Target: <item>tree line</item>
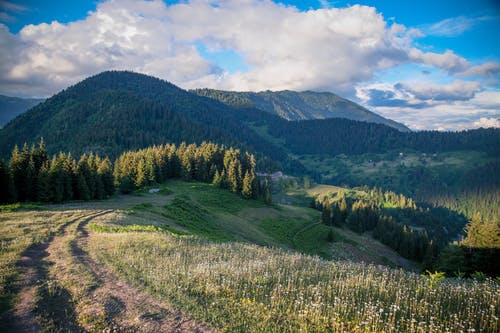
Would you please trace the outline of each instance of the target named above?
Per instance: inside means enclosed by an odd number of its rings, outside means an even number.
[[[181,178],[185,180],[194,180],[211,183],[222,188],[226,188],[247,198],[256,198],[259,194],[259,185],[255,174],[256,161],[254,155],[247,152],[243,153],[240,150],[205,142],[200,145],[183,143],[178,146],[171,144],[155,146],[135,151],[128,151],[119,156],[115,162],[114,175],[116,184],[122,192],[126,193],[144,186],[162,182],[171,178]]]
[[[29,201],[38,202],[60,202],[68,200],[81,200],[104,199],[114,194],[117,187],[124,194],[143,187],[159,183],[171,178],[209,182],[221,188],[226,188],[247,198],[257,198],[261,192],[265,195],[269,190],[258,181],[255,173],[256,161],[252,154],[220,145],[204,142],[200,145],[183,143],[178,146],[171,144],[150,147],[136,151],[127,151],[121,154],[113,164],[107,156],[103,158],[93,153],[83,154],[76,160],[71,154],[61,152],[50,157],[42,138],[37,146],[24,144],[20,150],[16,145],[7,164],[0,159],[0,203],[21,202]]]
[[[49,157],[43,139],[37,146],[33,145],[30,147],[26,144],[20,149],[15,145],[8,165],[0,160],[0,185],[2,189],[0,203],[33,201],[40,202],[61,202],[67,200],[80,200],[103,199],[113,194],[115,190],[112,164],[109,158],[103,158],[93,154],[82,154],[77,160],[69,153],[60,153]]]
[[[344,226],[358,233],[369,231],[373,232],[373,237],[395,250],[403,257],[425,263],[424,267],[432,267],[437,260],[440,250],[447,241],[456,235],[465,223],[465,219],[457,214],[447,211],[445,215],[442,210],[419,206],[409,197],[389,191],[364,187],[357,190],[343,191],[321,198],[316,198],[312,203],[314,207],[322,211],[321,218],[324,224],[340,227]]]

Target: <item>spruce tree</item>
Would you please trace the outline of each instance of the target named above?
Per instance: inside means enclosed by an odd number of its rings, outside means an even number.
[[[101,162],[98,169],[98,174],[101,179],[104,189],[105,194],[106,196],[110,196],[114,194],[115,190],[113,175],[113,171],[112,169],[111,162],[108,157],[105,157]]]
[[[13,195],[13,187],[12,183],[7,166],[4,162],[4,161],[0,159],[0,188],[3,190],[0,190],[0,203],[9,203],[13,201],[14,200]]]
[[[146,167],[144,162],[143,159],[140,159],[137,165],[137,176],[136,174],[135,184],[136,188],[141,188],[147,184],[147,178],[146,171]]]
[[[37,180],[37,187],[36,192],[37,194],[36,201],[41,202],[49,202],[51,198],[50,187],[49,167],[49,163],[47,160],[41,167],[38,173]]]
[[[217,169],[213,178],[212,183],[213,185],[217,187],[221,187],[222,183],[222,178],[220,174],[218,169]]]
[[[248,199],[252,198],[253,194],[253,186],[254,180],[250,172],[247,171],[243,180],[242,192],[241,192],[243,197],[246,199]]]

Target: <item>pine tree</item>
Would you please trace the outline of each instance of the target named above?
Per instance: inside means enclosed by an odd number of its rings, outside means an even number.
[[[47,160],[41,167],[38,173],[37,180],[37,187],[36,192],[37,194],[36,201],[41,202],[49,202],[51,198],[50,187],[49,167],[49,163]]]
[[[142,158],[138,161],[137,168],[137,172],[136,176],[135,183],[136,188],[141,188],[147,184],[147,178],[146,171],[146,167],[144,162]]]
[[[221,187],[222,183],[222,178],[220,174],[218,169],[217,169],[213,178],[212,183],[213,185],[217,187]]]
[[[26,196],[26,187],[25,182],[26,176],[25,172],[26,170],[22,156],[17,144],[12,151],[9,166],[9,172],[15,192],[13,194],[14,201],[24,201]]]
[[[0,203],[9,203],[13,201],[14,200],[13,195],[13,187],[12,183],[7,166],[4,162],[4,161],[0,159],[0,188],[3,190],[0,190]]]
[[[113,172],[111,162],[108,157],[105,157],[101,162],[97,171],[103,185],[105,195],[110,196],[114,194],[115,190],[113,175]]]
[[[50,200],[54,202],[62,202],[64,199],[64,181],[62,172],[62,168],[59,160],[54,156],[50,162],[49,173],[49,178]]]
[[[242,196],[247,199],[248,199],[252,198],[253,194],[253,188],[254,178],[251,174],[251,173],[247,171],[243,180],[242,192]]]
[[[330,225],[331,223],[331,213],[330,204],[328,200],[325,200],[325,202],[323,205],[323,207],[321,213],[321,217],[322,223],[326,225]]]
[[[87,157],[84,153],[80,158],[76,166],[75,179],[76,186],[75,187],[76,191],[75,196],[77,199],[84,200],[90,200],[92,197],[92,192],[89,186],[89,179],[90,177],[88,168]]]

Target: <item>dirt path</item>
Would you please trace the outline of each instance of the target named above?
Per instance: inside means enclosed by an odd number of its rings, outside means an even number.
[[[73,243],[72,248],[73,256],[90,271],[94,278],[101,282],[100,286],[93,291],[91,296],[94,301],[103,304],[108,317],[114,325],[126,330],[137,330],[143,332],[214,332],[207,326],[198,324],[193,320],[185,317],[182,313],[171,308],[165,305],[151,296],[138,290],[120,279],[103,265],[96,262],[84,249],[86,249],[89,235],[86,227],[89,221],[85,221],[79,224],[77,230],[78,234],[77,241]]]
[[[89,234],[87,228],[88,223],[97,217],[112,212],[112,210],[95,212],[72,220],[60,228],[62,232],[45,243],[31,248],[24,253],[20,265],[24,272],[21,290],[13,314],[13,323],[11,332],[39,332],[42,328],[35,317],[44,311],[43,306],[56,308],[55,312],[51,309],[48,313],[53,326],[59,330],[69,331],[146,332],[214,332],[211,328],[186,317],[182,313],[171,308],[145,293],[121,280],[103,265],[95,261],[86,251]],[[53,279],[59,287],[55,301],[36,300],[42,284]],[[57,307],[65,307],[64,311],[57,311]]]
[[[22,255],[17,264],[21,269],[18,297],[14,308],[11,317],[7,319],[11,322],[8,332],[40,332],[40,327],[35,319],[35,315],[34,310],[36,306],[36,299],[37,291],[40,285],[47,277],[47,268],[49,264],[45,259],[49,255],[47,250],[51,242],[56,238],[56,233],[50,237],[48,241],[38,245],[29,247]],[[92,215],[88,214],[71,220],[60,227],[57,233],[64,232],[67,227],[81,219]]]

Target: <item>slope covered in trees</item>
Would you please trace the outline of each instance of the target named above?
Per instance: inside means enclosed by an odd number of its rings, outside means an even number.
[[[199,95],[212,98],[220,101],[226,104],[237,107],[254,107],[287,120],[303,120],[337,118],[343,118],[373,123],[383,124],[408,133],[409,129],[404,125],[376,114],[353,102],[338,96],[332,93],[307,91],[303,92],[288,91],[281,91],[243,92],[223,91],[208,89],[197,89],[191,91]]]
[[[283,150],[266,141],[243,123],[239,112],[216,101],[194,95],[167,82],[149,76],[128,72],[105,72],[89,78],[63,91],[15,119],[0,132],[1,153],[5,158],[13,144],[21,145],[23,142],[34,143],[44,136],[49,152],[68,151],[77,154],[93,152],[115,157],[123,151],[169,142],[178,143],[183,141],[200,143],[207,140],[231,146],[245,147],[267,155],[278,161],[286,161],[287,157]]]
[[[404,257],[421,262],[428,268],[432,268],[436,261],[440,250],[450,241],[458,237],[467,221],[465,217],[446,209],[417,205],[412,199],[396,193],[377,189],[370,189],[366,187],[357,190],[341,191],[337,192],[332,195],[316,198],[314,206],[322,211],[322,222],[327,225],[344,226],[356,232],[361,233],[368,231],[373,232],[374,237],[395,250]]]
[[[306,154],[322,154],[326,155],[376,153],[402,149],[411,149],[422,152],[431,153],[461,150],[471,150],[484,151],[496,156],[500,156],[500,129],[489,128],[454,132],[425,131],[404,133],[383,125],[377,124],[353,121],[345,119],[327,119],[323,120],[314,120],[291,122],[277,122],[267,128],[268,135],[283,140],[283,145],[292,152],[299,155]]]
[[[304,168],[295,160],[289,157],[288,152],[296,154],[358,154],[370,152],[378,152],[405,147],[417,150],[433,152],[438,151],[476,149],[499,155],[500,129],[484,129],[453,133],[428,132],[404,133],[384,125],[341,119],[333,119],[298,121],[288,121],[251,106],[235,108],[210,98],[195,95],[157,78],[130,72],[105,72],[89,78],[63,91],[16,118],[0,131],[0,153],[5,159],[15,144],[36,143],[42,136],[46,139],[48,152],[68,151],[78,155],[91,152],[115,157],[125,150],[134,149],[170,142],[178,144],[183,141],[200,143],[206,140],[259,153],[281,163],[281,168],[290,172],[305,173]],[[270,169],[280,167],[267,164]]]

